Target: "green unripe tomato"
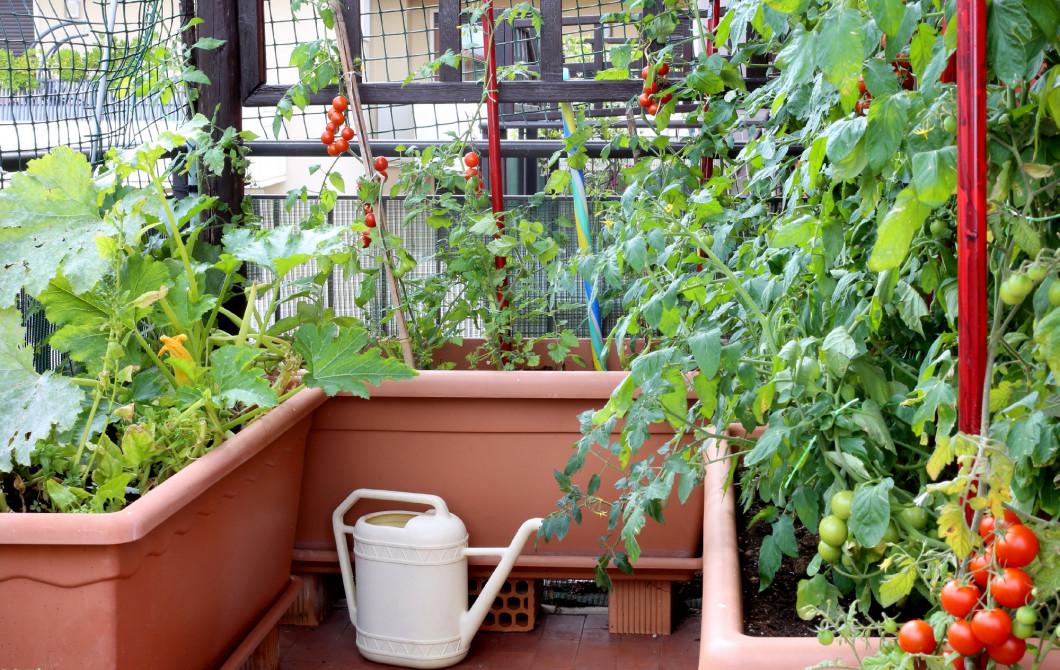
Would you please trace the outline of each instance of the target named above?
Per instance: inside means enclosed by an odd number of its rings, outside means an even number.
[[[1011,275],[1008,279],[1012,293],[1017,298],[1017,302],[1021,302],[1033,291],[1033,282],[1031,278],[1025,274],[1020,273],[1016,273]]]
[[[1033,282],[1041,282],[1045,277],[1047,273],[1047,266],[1036,263],[1028,268],[1027,275]]]
[[[820,521],[818,529],[818,534],[822,542],[826,543],[835,547],[840,547],[846,540],[848,532],[846,521],[833,514],[825,517]]]
[[[1054,306],[1060,306],[1060,280],[1054,282],[1049,286],[1048,294],[1049,302]]]
[[[1015,617],[1017,621],[1026,625],[1032,625],[1036,623],[1038,618],[1037,612],[1033,607],[1027,606],[1021,606],[1016,611],[1016,615]]]
[[[926,526],[928,517],[926,512],[921,508],[917,506],[911,506],[902,509],[900,514],[903,520],[916,530],[922,530]]]
[[[854,492],[850,490],[842,490],[835,493],[832,497],[830,502],[832,514],[845,521],[850,518]]]
[[[703,242],[705,246],[709,248],[714,246],[714,236],[708,232],[703,238]]]
[[[878,545],[873,549],[882,555],[885,551],[888,544],[899,542],[900,536],[897,526],[893,521],[889,521],[883,537]]]
[[[999,296],[1003,304],[1012,306],[1017,305],[1022,302],[1022,298],[1017,297],[1009,281],[1007,279],[1001,283],[999,290]]]
[[[935,218],[932,221],[929,227],[932,236],[936,238],[945,238],[949,236],[950,230],[949,225],[943,219]]]
[[[942,122],[942,127],[947,133],[954,134],[957,128],[957,122],[955,117],[951,115],[947,115]]]
[[[818,632],[817,637],[818,642],[822,645],[827,646],[832,644],[834,640],[834,636],[833,632],[827,629],[823,629]]]
[[[1035,626],[1032,624],[1025,624],[1015,620],[1012,625],[1012,635],[1019,639],[1026,639],[1031,637],[1035,631]]]
[[[898,628],[897,624],[895,620],[890,618],[886,618],[883,623],[883,628],[886,633],[891,634],[895,634]]]
[[[831,563],[839,561],[843,553],[840,547],[831,545],[823,541],[818,544],[817,551],[824,561]]]

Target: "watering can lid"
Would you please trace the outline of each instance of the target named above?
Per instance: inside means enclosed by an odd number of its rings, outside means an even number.
[[[363,540],[393,543],[419,547],[444,546],[466,543],[468,537],[465,525],[455,514],[437,515],[434,510],[423,512],[392,510],[369,514],[358,518],[354,528],[354,537]]]

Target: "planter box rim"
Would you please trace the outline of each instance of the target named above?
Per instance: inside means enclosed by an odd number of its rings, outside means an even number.
[[[308,389],[299,392],[199,459],[174,475],[143,497],[117,512],[93,514],[81,513],[11,513],[0,515],[0,545],[114,545],[138,541],[179,511],[184,505],[257,454],[270,440],[272,436],[282,433],[286,427],[302,419],[326,401],[327,396],[320,388]]]
[[[387,380],[369,390],[372,398],[400,397],[444,397],[448,398],[497,397],[572,399],[609,397],[614,388],[620,384],[631,372],[625,371],[536,371],[458,370],[423,370],[415,378],[399,381]],[[339,396],[357,397],[347,393],[343,393]]]

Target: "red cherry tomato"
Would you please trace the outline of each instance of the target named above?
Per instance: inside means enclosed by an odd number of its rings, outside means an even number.
[[[327,115],[329,121],[335,124],[337,128],[344,123],[344,117],[342,113],[333,109],[334,110],[329,111]]]
[[[377,224],[375,216],[373,212],[368,212],[365,216],[365,223],[368,228],[375,228]]]
[[[647,93],[642,93],[638,98],[638,103],[642,108],[647,109],[653,102],[651,97]]]
[[[1000,575],[994,578],[990,585],[990,593],[999,605],[1010,608],[1017,608],[1029,603],[1031,599],[1031,592],[1034,586],[1033,580],[1026,572],[1019,568],[1008,567],[1003,569]]]
[[[344,153],[349,150],[349,145],[348,141],[340,137],[340,138],[336,140],[334,144],[338,149],[339,153]]]
[[[1015,637],[1009,637],[1006,641],[999,645],[987,645],[986,649],[989,657],[999,664],[1010,666],[1017,664],[1021,661],[1026,652],[1026,641]]]
[[[642,69],[641,75],[643,80],[648,80],[651,75],[651,67],[647,65]]]
[[[659,100],[661,104],[665,104],[672,100],[673,98],[673,94],[669,93],[664,94],[666,95],[661,96]]]
[[[934,652],[937,645],[931,625],[922,620],[916,619],[903,624],[898,633],[898,643],[902,650],[911,654],[929,654]]]
[[[973,584],[963,585],[956,580],[951,580],[945,584],[941,590],[940,601],[944,610],[955,617],[963,619],[977,607],[981,594],[981,590]]]
[[[963,619],[958,619],[949,626],[947,634],[947,641],[952,648],[959,653],[965,656],[972,656],[982,651],[984,647],[984,643],[975,636],[971,623]]]
[[[986,587],[990,573],[990,565],[992,561],[993,548],[989,548],[982,554],[977,554],[970,559],[968,567],[970,576],[981,587]]]
[[[328,154],[332,156],[339,156],[341,152],[338,147],[337,144],[333,143],[328,146],[327,149]]]
[[[996,518],[992,515],[985,515],[981,520],[979,530],[979,535],[985,540],[987,544],[991,544],[995,539],[995,531],[1000,532],[1014,525],[1022,525],[1017,515],[1009,510],[1004,510],[1004,519],[1000,529],[996,525]]]
[[[471,179],[471,178],[479,176],[479,172],[476,168],[472,167],[468,167],[464,172],[465,179]]]
[[[351,127],[347,126],[342,129],[341,133],[341,137],[348,141],[346,142],[352,141],[355,136],[355,130]]]
[[[670,69],[668,63],[662,63],[657,67],[657,72],[659,76],[665,76],[669,73]]]
[[[971,625],[975,636],[987,645],[1001,645],[1010,637],[1012,626],[1011,618],[1004,610],[998,609],[979,610],[972,616]]]
[[[998,564],[1004,567],[1023,567],[1032,562],[1037,556],[1039,548],[1039,541],[1031,529],[1023,525],[1014,525],[1005,530],[1003,535],[996,542],[994,546]]]
[[[331,132],[333,134],[338,131],[339,125],[329,121],[326,125],[325,128],[327,132]]]
[[[862,75],[859,75],[859,92],[863,95],[867,93],[867,88]]]
[[[648,114],[653,116],[657,114],[659,106],[657,103],[652,103],[647,109]]]
[[[379,172],[383,172],[387,170],[388,166],[388,162],[387,158],[383,156],[380,156],[375,159],[374,164],[375,170]]]
[[[347,109],[348,105],[348,101],[345,97],[340,95],[333,99],[332,104],[333,109],[341,113]]]
[[[334,136],[333,132],[329,131],[325,131],[321,136],[321,142],[326,145],[332,144],[334,140]]]
[[[477,167],[480,163],[480,158],[478,154],[473,152],[468,152],[463,159],[465,165],[469,168],[473,168]]]
[[[957,656],[949,662],[950,667],[951,666],[956,670],[966,670],[965,661],[963,656]]]
[[[372,211],[372,204],[368,202],[365,202],[363,206],[364,212],[368,212]]]
[[[659,84],[657,80],[645,84],[642,91],[646,94],[651,95],[658,93],[659,89]]]
[[[367,248],[370,246],[371,240],[368,234],[366,232],[362,237],[362,248]]]
[[[388,179],[388,174],[385,170],[379,172],[383,182],[387,181]]]

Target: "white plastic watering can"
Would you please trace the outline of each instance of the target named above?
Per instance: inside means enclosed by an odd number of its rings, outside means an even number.
[[[333,526],[351,622],[356,626],[356,644],[363,657],[376,662],[418,668],[444,668],[459,662],[468,654],[470,644],[526,541],[541,526],[542,518],[531,519],[523,523],[509,547],[501,548],[469,548],[467,531],[462,521],[450,512],[440,496],[369,489],[357,489],[333,513]],[[386,511],[362,516],[353,527],[345,525],[345,513],[361,499],[416,503],[434,507],[425,513],[406,511]],[[468,591],[467,556],[498,556],[502,558],[469,611],[467,607]],[[356,587],[346,535],[353,534],[357,569]]]

